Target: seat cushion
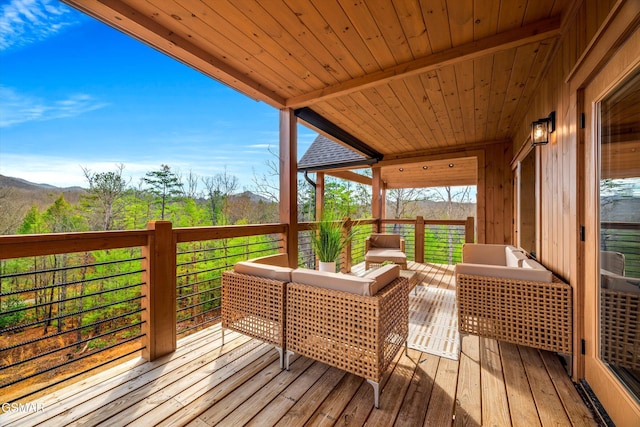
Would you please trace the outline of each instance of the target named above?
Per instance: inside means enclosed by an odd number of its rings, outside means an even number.
[[[291,276],[291,281],[295,283],[310,285],[343,292],[347,292],[359,295],[371,295],[371,286],[376,280],[372,278],[360,277],[340,273],[324,272],[301,268],[292,271]]]
[[[234,264],[234,271],[238,273],[256,276],[286,282],[291,281],[291,275],[292,269],[287,267],[276,266],[251,262],[245,261]]]
[[[380,248],[378,249],[372,249],[367,252],[365,256],[366,261],[374,263],[381,263],[385,261],[389,261],[402,264],[406,263],[407,259],[406,254],[398,249],[384,249]]]
[[[483,276],[500,278],[525,281],[552,282],[552,273],[546,269],[522,268],[499,266],[494,266],[482,264],[458,263],[455,268],[455,273],[479,276]]]

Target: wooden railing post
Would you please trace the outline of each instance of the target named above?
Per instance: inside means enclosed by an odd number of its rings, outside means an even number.
[[[474,230],[474,217],[467,217],[465,224],[465,242],[468,243],[474,243],[475,240],[474,235],[475,235]]]
[[[348,273],[351,271],[352,263],[352,242],[353,241],[349,240],[343,249],[341,255],[341,266],[340,271],[343,273]],[[343,238],[346,238],[351,232],[353,224],[350,218],[348,217],[344,219],[342,226],[342,232]]]
[[[415,262],[424,263],[424,259],[425,247],[424,247],[425,229],[424,218],[421,216],[416,217],[415,232]]]
[[[144,296],[143,300],[143,330],[144,334],[143,341],[144,346],[143,357],[149,361],[155,360],[159,357],[172,352],[176,350],[176,241],[173,234],[171,221],[152,221],[147,224],[147,229],[152,231],[149,235],[147,245],[142,248],[144,270],[142,291]]]

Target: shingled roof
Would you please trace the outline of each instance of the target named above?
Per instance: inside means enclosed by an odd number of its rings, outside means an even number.
[[[366,165],[376,163],[375,159],[364,156],[336,142],[329,139],[322,135],[319,135],[304,154],[298,163],[298,171],[312,171],[341,168],[345,167]]]

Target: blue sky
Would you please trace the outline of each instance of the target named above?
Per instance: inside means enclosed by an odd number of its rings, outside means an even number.
[[[124,175],[136,185],[140,177],[164,164],[185,175],[191,171],[199,176],[212,176],[226,169],[240,180],[240,189],[252,189],[254,173],[265,174],[267,159],[276,160],[267,148],[278,151],[278,111],[268,105],[254,101],[199,73],[139,42],[57,1],[11,0],[0,2],[0,174],[58,186],[87,186],[82,167],[98,172],[115,170],[117,164],[124,164]],[[299,157],[303,154],[317,134],[299,125]]]

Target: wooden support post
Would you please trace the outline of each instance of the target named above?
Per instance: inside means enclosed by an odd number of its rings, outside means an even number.
[[[142,300],[144,309],[142,316],[144,321],[143,328],[144,335],[143,340],[144,345],[143,356],[146,360],[151,361],[176,350],[176,281],[176,242],[173,237],[172,224],[168,221],[152,221],[147,224],[147,229],[153,231],[149,235],[147,245],[142,248],[142,254],[144,258],[143,265],[144,270],[142,291],[144,296]]]
[[[297,267],[298,257],[297,195],[297,119],[292,109],[280,109],[280,135],[279,154],[280,198],[279,202],[280,214],[280,222],[288,225],[287,235],[285,241],[286,251],[288,255],[288,259],[289,267],[293,268]]]
[[[424,219],[421,215],[416,218],[415,231],[415,262],[424,263],[424,258],[425,248],[424,244],[425,232],[425,226]]]
[[[318,172],[316,175],[316,200],[315,207],[316,211],[315,216],[316,221],[321,221],[324,208],[324,200],[325,180],[325,176],[324,172]]]
[[[465,242],[468,243],[474,243],[475,240],[474,235],[475,235],[474,230],[474,217],[467,217],[465,225]]]
[[[382,187],[381,168],[373,166],[372,169],[372,217],[379,220],[382,218],[382,202],[381,198],[382,194]],[[380,232],[380,223],[378,220],[378,229],[374,232]]]
[[[349,240],[343,249],[341,255],[340,272],[344,273],[348,273],[351,271],[352,263],[352,242],[353,241]],[[344,238],[350,234],[354,222],[348,217],[344,219],[342,226],[342,234]]]

